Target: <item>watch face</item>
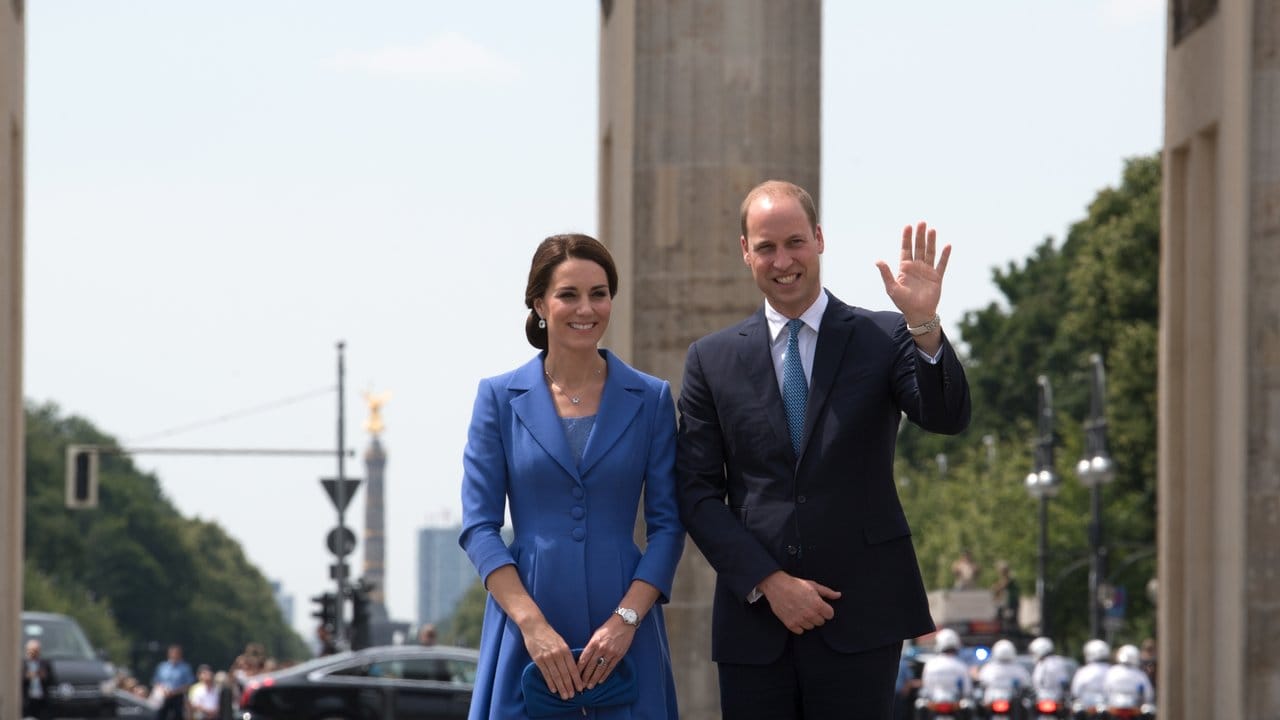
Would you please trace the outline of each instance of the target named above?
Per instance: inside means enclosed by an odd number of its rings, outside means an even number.
[[[620,608],[616,611],[618,615],[620,615],[624,622],[630,625],[636,625],[638,622],[638,618],[637,614],[634,610],[627,608]]]

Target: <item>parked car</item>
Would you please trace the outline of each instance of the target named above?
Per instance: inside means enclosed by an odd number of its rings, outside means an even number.
[[[317,720],[335,718],[350,720],[447,720],[467,718],[478,659],[477,651],[460,647],[401,645],[375,647],[322,657],[294,667],[254,678],[245,687],[240,702],[241,720]]]
[[[71,717],[80,718],[116,717],[116,702],[114,697],[115,667],[98,655],[75,620],[65,615],[51,613],[23,611],[21,615],[22,641],[19,653],[29,640],[37,639],[41,646],[41,656],[51,663],[51,676],[47,693],[49,718]]]

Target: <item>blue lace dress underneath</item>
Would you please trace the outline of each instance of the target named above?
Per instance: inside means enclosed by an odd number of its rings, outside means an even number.
[[[581,466],[585,448],[596,420],[596,415],[580,417],[562,417],[561,422],[576,464]]]

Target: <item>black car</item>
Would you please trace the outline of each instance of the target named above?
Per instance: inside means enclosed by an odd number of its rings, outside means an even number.
[[[451,720],[467,718],[479,654],[475,650],[457,647],[402,645],[374,647],[322,657],[288,669],[253,678],[244,689],[239,705],[243,720],[391,720]]]
[[[31,638],[41,643],[41,656],[51,663],[51,676],[47,692],[49,717],[56,718],[68,717],[81,718],[116,717],[116,702],[114,697],[115,667],[97,655],[76,621],[68,616],[52,613],[23,611],[21,615],[22,637],[22,649]]]

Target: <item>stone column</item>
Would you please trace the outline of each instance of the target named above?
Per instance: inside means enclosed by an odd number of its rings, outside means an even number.
[[[1167,60],[1163,195],[1159,405],[1159,697],[1161,718],[1176,720],[1210,717],[1280,718],[1280,0],[1171,0]]]
[[[0,3],[0,650],[0,718],[16,718],[22,714],[18,683],[21,636],[19,624],[23,590],[24,511],[23,325],[23,289],[24,121],[25,32],[22,0]]]
[[[621,282],[605,343],[639,369],[669,380],[678,393],[687,346],[700,336],[743,319],[763,302],[741,257],[739,205],[748,190],[763,179],[776,178],[797,182],[819,198],[821,0],[782,3],[752,0],[603,0],[601,17],[599,233],[618,263]],[[685,553],[666,614],[680,696],[681,716],[687,720],[719,717],[718,688],[710,653],[710,609],[715,575],[691,542]]]

